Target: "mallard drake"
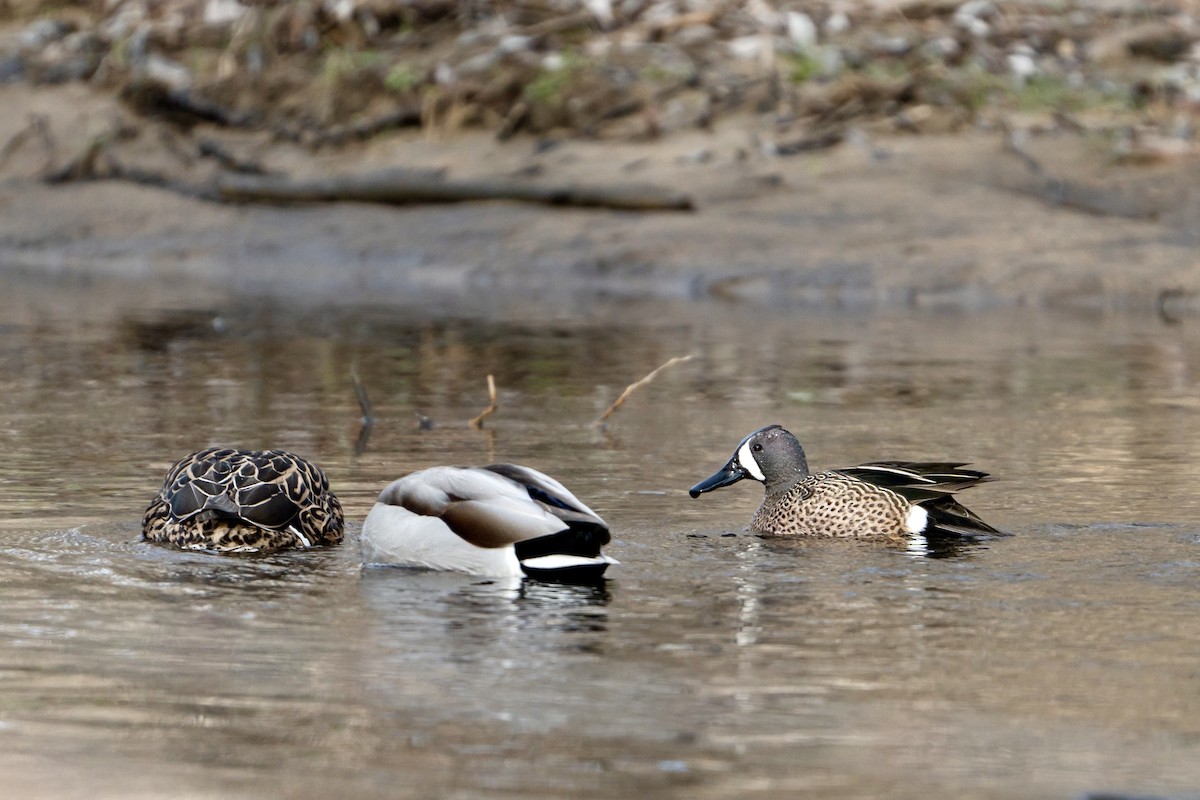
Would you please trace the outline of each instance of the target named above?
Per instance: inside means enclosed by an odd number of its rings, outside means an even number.
[[[215,447],[186,455],[168,471],[163,486],[146,511],[143,520],[143,539],[181,548],[225,552],[262,552],[337,544],[343,539],[343,511],[322,470],[307,460],[284,450],[255,451]]]
[[[954,493],[990,479],[987,473],[962,468],[964,463],[923,463],[883,461],[810,474],[804,449],[794,435],[779,425],[769,425],[748,435],[738,445],[731,459],[716,473],[692,487],[689,492],[692,498],[750,477],[764,484],[766,496],[751,523],[751,530],[767,535],[822,537],[870,537],[900,540],[916,534],[946,534],[962,536],[1000,533],[954,499]]]
[[[437,466],[417,471],[395,480],[384,489],[366,519],[361,533],[364,564],[416,567],[498,577],[527,576],[544,580],[579,581],[598,579],[615,560],[601,553],[601,547],[611,540],[607,524],[560,483],[535,469],[511,463],[476,467]]]

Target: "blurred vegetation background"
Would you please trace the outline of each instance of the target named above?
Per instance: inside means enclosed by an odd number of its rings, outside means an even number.
[[[397,127],[419,126],[438,132],[481,127],[505,137],[520,132],[598,137],[647,138],[682,129],[708,127],[723,116],[745,112],[767,116],[778,128],[822,136],[854,122],[902,132],[947,132],[970,126],[1010,126],[1013,116],[1042,115],[1044,123],[1119,134],[1125,149],[1162,153],[1191,144],[1200,85],[1195,3],[1118,0],[1075,2],[956,0],[823,0],[819,2],[748,0],[307,0],[297,3],[274,0],[0,0],[0,82],[84,82],[119,93],[138,110],[177,119],[265,129],[286,140],[331,144]]]

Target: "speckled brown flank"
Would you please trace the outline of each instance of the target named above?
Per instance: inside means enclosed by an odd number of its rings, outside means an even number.
[[[751,525],[752,530],[769,535],[822,537],[883,537],[899,539],[906,535],[906,519],[911,507],[908,501],[894,492],[833,471],[827,471],[811,475],[786,489],[767,496],[755,515]]]

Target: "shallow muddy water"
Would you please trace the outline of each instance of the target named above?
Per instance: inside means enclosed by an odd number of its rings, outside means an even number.
[[[7,797],[846,797],[1079,797],[1094,791],[1193,796],[1200,787],[1200,342],[1193,320],[1000,314],[839,315],[733,306],[556,301],[352,308],[270,302],[173,301],[172,310],[126,286],[29,286],[15,280],[0,303],[0,793]],[[357,533],[377,491],[391,478],[426,464],[523,461],[557,476],[612,524],[617,565],[602,588],[513,583],[358,566]],[[851,543],[765,540],[743,532],[762,491],[749,481],[691,501],[685,489],[721,465],[744,433],[769,422],[783,422],[805,441],[814,468],[885,458],[968,460],[999,477],[962,498],[1011,537],[933,554]],[[324,466],[352,521],[345,545],[326,551],[234,558],[177,552],[137,542],[140,515],[171,460],[213,442],[291,448]],[[629,384],[672,356],[695,354],[634,393],[602,431],[590,423]],[[363,444],[351,371],[361,375],[377,419]],[[480,432],[465,424],[487,404],[486,374],[498,381],[500,409]]]

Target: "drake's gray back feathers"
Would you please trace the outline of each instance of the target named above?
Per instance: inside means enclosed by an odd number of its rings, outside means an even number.
[[[143,518],[143,539],[187,549],[201,549],[225,552],[264,552],[289,548],[338,544],[343,538],[343,511],[322,470],[307,460],[284,450],[254,451],[215,447],[186,455],[170,469],[158,494],[151,502]]]
[[[935,533],[962,536],[999,533],[955,500],[954,493],[989,479],[987,473],[963,468],[963,463],[882,461],[810,474],[803,446],[790,432],[778,425],[769,425],[752,433],[740,442],[726,465],[690,490],[692,498],[749,477],[763,483],[766,497],[751,522],[751,529],[764,534],[790,536],[904,538],[910,535]]]

